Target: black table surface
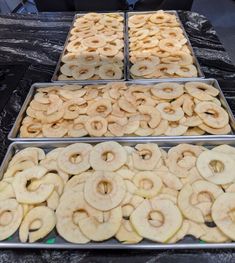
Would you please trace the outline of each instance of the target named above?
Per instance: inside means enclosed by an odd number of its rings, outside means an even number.
[[[0,163],[4,156],[9,143],[7,136],[23,103],[31,84],[38,82],[49,82],[51,78],[66,38],[74,13],[40,13],[37,15],[0,15],[0,143]],[[211,262],[215,263],[224,262],[235,262],[235,250],[183,250],[179,251],[173,250],[164,251],[150,250],[134,250],[116,251],[112,250],[106,251],[78,250],[74,251],[62,250],[29,250],[5,249],[0,251],[0,262],[59,262],[150,262],[202,262]],[[218,38],[210,22],[203,16],[193,12],[179,11],[180,18],[185,28],[205,76],[208,78],[216,78],[219,82],[222,89],[234,113],[235,113],[235,67],[232,63]]]

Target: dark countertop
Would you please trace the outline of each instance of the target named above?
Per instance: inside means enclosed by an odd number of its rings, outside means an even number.
[[[4,156],[9,143],[6,138],[12,126],[31,85],[35,82],[49,82],[61,51],[73,17],[73,13],[42,13],[38,15],[5,15],[0,16],[0,140],[1,144],[0,151],[0,163]],[[178,251],[172,250],[166,251],[142,250],[132,251],[128,250],[122,251],[100,251],[82,250],[78,251],[38,250],[17,250],[6,249],[0,251],[0,263],[9,261],[12,262],[58,262],[123,262],[185,262],[211,262],[215,263],[224,262],[235,262],[235,251],[231,250],[190,250]],[[234,113],[235,113],[235,67],[231,62],[209,21],[205,17],[193,12],[178,12],[188,34],[196,55],[206,76],[218,79],[222,89]]]

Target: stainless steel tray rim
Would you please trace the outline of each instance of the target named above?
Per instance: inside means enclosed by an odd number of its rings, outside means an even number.
[[[12,141],[44,141],[42,140],[50,141],[54,141],[58,140],[65,141],[73,140],[74,141],[78,140],[83,141],[88,139],[93,141],[93,137],[86,137],[73,138],[69,137],[57,138],[26,138],[16,137],[18,136],[21,123],[24,116],[27,108],[37,88],[49,86],[56,86],[54,85],[60,86],[67,85],[69,84],[65,82],[57,83],[34,83],[31,87],[18,115],[14,124],[9,134],[8,135],[8,139]],[[211,78],[207,79],[189,78],[191,79],[184,79],[180,80],[172,79],[168,79],[164,81],[160,79],[156,80],[146,81],[148,80],[139,80],[125,81],[124,83],[130,85],[134,84],[145,85],[151,84],[152,85],[164,82],[171,82],[182,83],[194,81],[210,84],[219,90],[219,98],[222,103],[223,107],[225,108],[228,113],[230,120],[230,124],[232,128],[233,132],[235,132],[235,119],[231,110],[216,79]],[[218,139],[222,137],[235,137],[235,133],[231,134],[225,135],[213,135],[189,136],[156,136],[162,140],[166,140],[168,138],[174,139],[181,138],[188,140],[188,139],[197,137],[201,138],[203,137],[209,139],[207,140],[214,139]],[[132,137],[124,136],[122,137],[94,137],[97,140],[115,140],[119,139],[126,140],[135,140],[139,138],[143,138],[147,140],[157,137],[153,136],[143,137],[139,136]],[[77,84],[92,85],[96,83],[89,81],[85,83],[75,82],[77,83],[68,83],[71,84]],[[102,81],[96,84],[106,84],[110,82]],[[117,81],[111,81],[113,82],[117,82],[119,83],[124,81],[119,80]]]
[[[71,35],[70,33],[73,28],[75,22],[77,18],[83,16],[89,12],[76,12],[76,14],[74,16],[65,41],[62,52],[61,53],[58,62],[57,62],[55,70],[51,79],[51,82],[58,83],[62,83],[60,82],[67,83],[75,83],[79,82],[81,83],[85,83],[88,81],[86,80],[58,80],[58,75],[60,72],[60,67],[62,62],[62,58],[66,51],[66,46],[68,45],[69,39]],[[123,50],[124,54],[123,65],[124,63],[123,72],[123,77],[119,80],[122,81],[126,80],[127,73],[127,69],[126,67],[127,63],[126,50],[126,46],[127,36],[125,24],[126,18],[126,14],[123,12],[114,12],[110,11],[112,12],[96,12],[102,14],[106,14],[113,13],[122,15],[124,19],[123,22],[123,38],[124,46]],[[108,80],[110,79],[104,80],[100,80],[88,80],[91,82],[100,82],[104,81],[108,82],[112,82],[114,80]]]
[[[7,241],[0,241],[0,248],[13,248],[42,249],[107,249],[120,249],[124,250],[129,249],[135,250],[133,249],[149,250],[147,249],[161,250],[176,249],[174,250],[187,249],[226,249],[235,248],[235,242],[225,243],[185,243],[188,241],[180,241],[180,243],[170,244],[163,244],[155,243],[151,241],[145,240],[141,243],[137,244],[122,244],[117,241],[112,239],[110,244],[109,241],[107,241],[100,243],[91,242],[87,244],[78,244],[70,243],[66,241],[60,237],[62,243],[57,243],[51,244],[36,242],[38,243],[22,243]],[[4,171],[7,167],[11,157],[17,149],[21,149],[32,146],[40,147],[46,149],[50,146],[52,150],[54,147],[60,147],[65,144],[68,145],[75,142],[74,141],[64,142],[59,141],[51,142],[47,142],[15,142],[11,143],[8,149],[2,165],[0,169],[0,176],[2,176]],[[209,143],[208,140],[204,138],[197,138],[186,141],[187,143],[198,144],[196,145],[212,146],[224,144],[232,144],[235,148],[235,138],[222,138],[218,141],[219,140],[211,140]],[[186,142],[183,138],[173,141],[168,138],[166,141],[159,140],[159,139],[152,139],[151,142],[156,143],[161,147],[172,147],[180,143],[184,143]],[[147,143],[139,138],[138,143]],[[129,141],[131,146],[133,142]],[[87,143],[91,143],[88,139]],[[55,240],[56,242],[57,237],[56,235]]]
[[[194,65],[196,66],[198,73],[198,77],[196,78],[205,78],[205,76],[202,70],[194,51],[191,43],[184,27],[179,16],[177,11],[173,10],[167,10],[163,12],[175,15],[179,23],[184,35],[187,40],[187,43],[194,61]],[[133,79],[130,75],[130,68],[129,51],[129,37],[128,24],[129,16],[140,14],[152,14],[156,12],[157,11],[143,11],[139,12],[133,11],[129,11],[131,12],[127,12],[126,19],[126,30],[128,38],[127,39],[127,62],[128,62],[127,69],[127,80],[133,80]],[[142,80],[159,80],[157,79],[149,79],[139,78]],[[190,79],[188,78],[175,78],[176,80],[183,79]],[[164,78],[164,80],[167,80],[169,78]]]

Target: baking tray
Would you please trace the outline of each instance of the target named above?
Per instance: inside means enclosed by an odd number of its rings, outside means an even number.
[[[73,244],[66,241],[57,234],[56,230],[54,230],[39,242],[33,243],[20,243],[18,235],[18,231],[11,237],[4,241],[0,241],[0,248],[8,248],[45,249],[141,249],[145,250],[150,249],[160,250],[173,249],[219,249],[217,248],[224,249],[235,248],[235,243],[209,243],[201,242],[196,238],[189,236],[174,244],[161,244],[145,240],[137,244],[122,244],[113,238],[107,241],[101,242],[91,242],[87,244]],[[160,139],[149,138],[147,139],[135,139],[134,141],[122,140],[115,140],[124,145],[134,146],[138,143],[156,143],[161,147],[167,149],[182,143],[190,143],[210,147],[223,144],[228,144],[235,147],[235,139],[228,138],[214,139],[210,139],[200,138],[188,140],[180,139],[171,140],[167,138],[164,142]],[[8,166],[9,162],[16,151],[29,147],[40,147],[46,151],[51,150],[57,147],[63,147],[75,142],[73,141],[62,142],[60,141],[49,142],[43,141],[45,142],[15,142],[10,145],[3,161],[0,171],[0,180]],[[87,140],[86,142],[94,144],[103,140]]]
[[[66,53],[66,48],[69,42],[69,37],[70,39],[71,35],[70,33],[74,26],[75,20],[79,17],[81,17],[88,13],[89,12],[80,12],[76,14],[75,15],[71,25],[64,45],[63,50],[60,56],[58,61],[53,75],[51,81],[54,82],[72,83],[81,82],[91,81],[92,82],[101,82],[105,81],[109,82],[114,80],[62,80],[58,80],[58,76],[60,72],[60,68],[62,64],[62,59],[63,55]],[[126,16],[124,12],[95,12],[98,13],[103,14],[114,13],[122,15],[124,17],[123,24],[123,36],[124,46],[123,50],[124,54],[123,67],[123,78],[119,80],[126,80],[127,72],[127,67],[126,69],[127,62],[127,58],[126,54],[127,50],[127,42],[128,42],[127,38],[126,25],[125,27]]]
[[[179,23],[184,35],[188,42],[187,43],[189,49],[190,49],[192,57],[193,57],[193,63],[196,67],[198,72],[198,78],[205,78],[205,76],[201,69],[200,65],[195,54],[190,41],[182,23],[178,15],[177,11],[173,10],[168,10],[170,11],[165,11],[163,12],[168,13],[174,15],[175,15]],[[146,11],[142,12],[127,12],[126,17],[126,22],[127,42],[127,55],[126,53],[127,59],[127,79],[129,80],[133,80],[133,79],[130,74],[130,69],[131,63],[129,59],[129,38],[128,23],[129,17],[133,15],[146,14],[153,14],[157,12],[155,11]],[[176,80],[180,80],[187,79],[189,78],[185,78],[179,77],[181,78],[173,78]],[[141,78],[135,79],[137,80],[148,80],[150,79]],[[163,80],[167,80],[169,78],[160,78]],[[159,78],[157,79],[151,79],[154,80],[158,80]]]
[[[228,104],[218,83],[216,79],[206,79],[193,78],[189,79],[180,80],[176,79],[169,79],[165,80],[159,79],[154,81],[148,80],[150,81],[136,80],[124,82],[127,84],[140,84],[145,85],[161,83],[169,82],[182,83],[193,81],[195,81],[210,84],[217,88],[220,92],[218,96],[223,106],[228,113],[232,130],[231,134],[223,135],[212,135],[190,136],[149,136],[152,138],[161,138],[163,141],[167,138],[175,139],[178,138],[182,138],[184,139],[201,137],[206,138],[231,137],[235,136],[235,119],[231,110]],[[21,123],[25,115],[26,110],[35,93],[36,89],[38,88],[50,86],[55,86],[55,83],[34,83],[31,87],[27,96],[24,102],[13,126],[7,138],[12,141],[32,141],[55,140],[60,140],[64,141],[69,140],[80,140],[78,141],[89,140],[94,137],[64,138],[21,138],[19,136],[19,131]],[[148,138],[150,137],[130,136],[125,136],[123,137],[96,137],[97,139],[108,140],[115,140],[124,138],[128,138],[128,140],[134,140],[137,138]],[[62,86],[68,83],[57,83],[56,86]],[[104,81],[102,82],[97,82],[96,84],[105,84],[108,83]],[[96,83],[92,82],[86,82],[87,85],[91,84],[91,85]],[[121,82],[120,80],[115,82]]]

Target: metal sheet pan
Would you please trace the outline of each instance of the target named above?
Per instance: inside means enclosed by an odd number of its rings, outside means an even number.
[[[205,78],[205,76],[201,69],[201,68],[193,49],[187,34],[181,21],[178,15],[177,11],[171,10],[169,11],[164,11],[164,12],[175,15],[177,19],[180,24],[180,26],[183,31],[183,33],[188,42],[187,43],[189,49],[190,49],[192,57],[193,57],[193,63],[196,67],[198,72],[198,77],[201,78]],[[129,17],[133,15],[144,14],[152,14],[156,12],[152,11],[146,11],[144,12],[127,12],[126,19],[126,23],[127,41],[127,79],[129,80],[133,80],[133,79],[130,74],[130,69],[131,63],[129,59],[129,40],[128,21]],[[174,78],[175,80],[188,79],[186,78],[182,78],[178,77],[180,78]],[[151,80],[149,79],[144,79],[138,78],[138,80]],[[162,78],[162,80],[166,80],[169,78]],[[151,79],[154,80],[159,80],[157,79]]]
[[[191,138],[195,138],[199,137],[207,138],[230,137],[235,135],[235,119],[231,110],[228,104],[218,83],[216,79],[201,79],[195,78],[193,79],[186,79],[182,80],[172,79],[165,80],[159,79],[154,81],[149,80],[149,81],[136,80],[125,82],[127,84],[139,84],[146,85],[160,83],[168,82],[183,83],[192,81],[196,81],[213,85],[216,88],[220,91],[219,95],[218,95],[221,102],[224,107],[228,113],[230,120],[230,124],[232,128],[232,133],[227,135],[213,135],[191,136],[149,136],[152,138],[161,138],[163,141],[166,138],[176,139],[177,138],[184,138],[186,139]],[[35,93],[36,89],[42,87],[50,86],[54,86],[56,83],[35,83],[31,87],[23,105],[13,126],[8,136],[8,139],[14,141],[25,141],[25,140],[29,141],[56,140],[60,140],[64,141],[69,140],[77,140],[81,141],[91,139],[94,137],[65,138],[19,138],[19,132],[22,120],[25,116],[26,110]],[[123,137],[95,137],[103,140],[115,140],[125,138],[129,140],[134,140],[137,138],[148,138],[150,137],[136,137],[127,136]],[[56,86],[62,86],[68,83],[57,83]],[[96,84],[103,84],[108,83],[104,81]],[[95,84],[94,82],[87,82],[87,85],[91,84]]]
[[[201,243],[198,239],[188,236],[179,242],[174,244],[160,244],[145,240],[137,244],[123,244],[119,243],[114,238],[107,241],[98,243],[92,242],[85,244],[73,244],[66,241],[57,234],[56,230],[53,230],[49,235],[40,241],[35,243],[20,243],[17,232],[5,241],[0,241],[0,248],[12,248],[43,249],[141,249],[145,250],[150,249],[160,250],[173,249],[223,249],[235,248],[235,243],[232,242],[228,243]],[[160,148],[168,149],[181,143],[188,143],[202,145],[209,148],[215,146],[223,144],[227,144],[235,147],[235,139],[228,138],[214,139],[209,140],[204,138],[191,139],[187,140],[181,139],[177,139],[173,140],[169,139],[164,140],[151,138],[145,139],[136,139],[133,141],[128,141],[116,140],[124,145],[128,145],[133,146],[138,143],[157,143]],[[14,142],[9,147],[0,169],[0,179],[1,179],[8,166],[9,162],[16,151],[29,147],[39,147],[47,151],[51,150],[57,147],[63,147],[75,142],[73,141],[63,142],[59,141],[49,142]],[[87,140],[86,142],[94,144],[101,141],[98,140]]]
[[[72,83],[76,83],[78,80],[62,80],[64,81],[58,80],[58,76],[60,72],[60,68],[62,64],[62,58],[66,52],[66,48],[69,42],[69,38],[71,37],[71,33],[70,33],[74,26],[75,20],[79,17],[83,16],[88,13],[86,12],[80,12],[76,14],[75,14],[65,42],[62,53],[61,54],[58,61],[53,75],[51,81],[54,82]],[[125,13],[123,12],[116,12],[116,14],[119,14],[123,16],[124,17],[123,24],[123,34],[124,48],[123,53],[124,51],[124,58],[123,65],[124,63],[123,74],[123,78],[120,80],[126,80],[127,70],[126,66],[128,62],[127,61],[126,51],[127,47],[126,43],[128,42],[127,37],[127,35],[125,23]],[[101,82],[106,81],[108,82],[113,80],[90,80],[88,81]],[[113,12],[96,12],[99,13],[103,14],[110,13],[115,13]],[[85,82],[89,80],[79,80],[79,81],[80,82]]]

